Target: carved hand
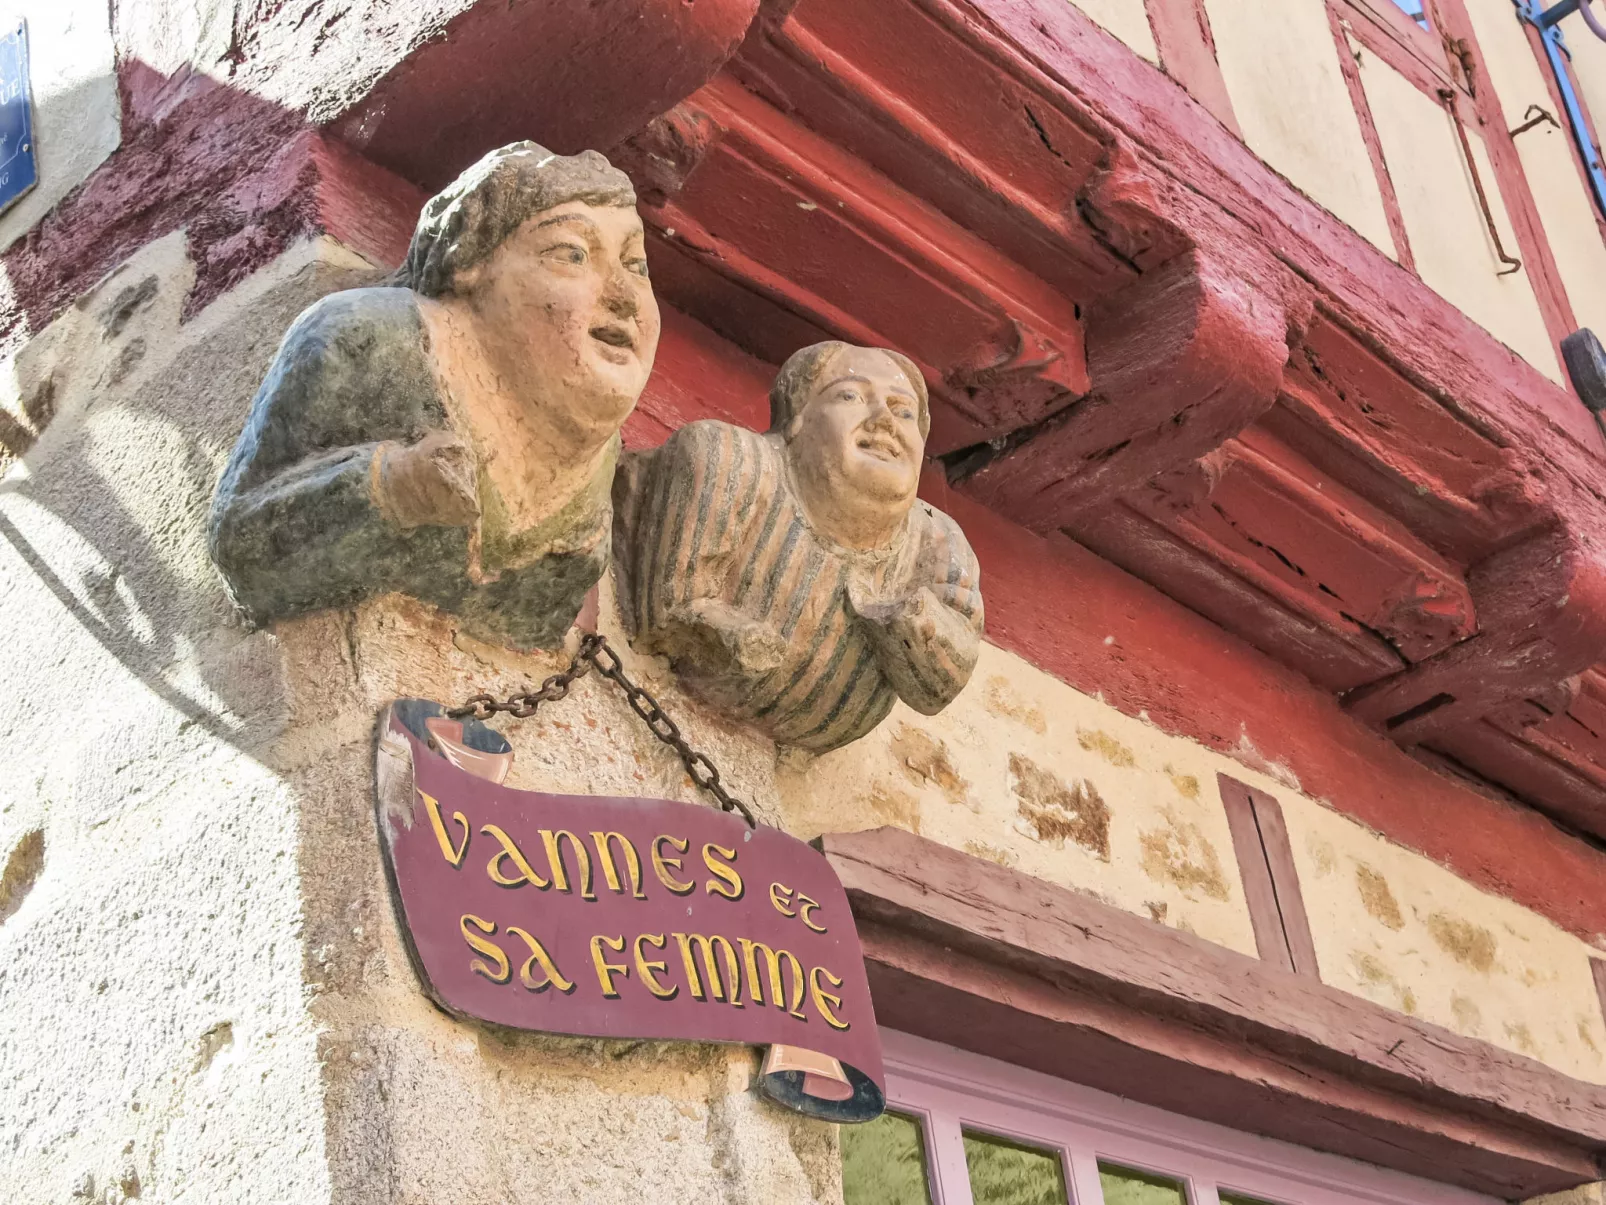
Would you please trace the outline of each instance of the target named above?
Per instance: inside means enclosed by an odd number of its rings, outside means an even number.
[[[405,445],[389,442],[382,444],[376,454],[376,470],[373,484],[375,500],[381,512],[402,528],[425,525],[446,526],[469,526],[479,515],[473,452],[461,439],[448,431],[433,431],[414,443]]]
[[[856,617],[874,647],[878,666],[907,705],[924,714],[934,714],[947,704],[968,675],[968,671],[954,683],[952,691],[943,688],[950,680],[951,667],[974,663],[977,637],[958,613],[945,606],[932,590],[924,586],[906,597],[885,603],[870,603],[863,591],[851,583],[847,593],[847,610]],[[949,667],[949,673],[930,674],[929,670],[938,665]]]

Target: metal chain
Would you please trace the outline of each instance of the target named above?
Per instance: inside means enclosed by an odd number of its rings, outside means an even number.
[[[719,770],[705,754],[693,749],[650,693],[635,684],[625,673],[622,662],[601,634],[588,633],[583,636],[577,654],[564,670],[545,679],[538,690],[513,695],[503,702],[483,693],[471,697],[460,707],[445,712],[452,719],[472,718],[483,721],[500,712],[519,718],[531,717],[542,703],[559,701],[566,697],[572,684],[594,669],[622,689],[630,706],[660,741],[674,749],[695,785],[713,797],[725,811],[739,812],[752,827],[758,824],[748,805],[723,787]]]

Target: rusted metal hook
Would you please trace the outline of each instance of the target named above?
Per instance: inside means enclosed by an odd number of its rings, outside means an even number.
[[[1497,256],[1506,267],[1496,273],[1497,277],[1512,274],[1522,269],[1522,261],[1506,253],[1473,155],[1469,137],[1459,116],[1455,91],[1451,89],[1440,89],[1438,95],[1447,107],[1460,140],[1467,166],[1484,219]]]

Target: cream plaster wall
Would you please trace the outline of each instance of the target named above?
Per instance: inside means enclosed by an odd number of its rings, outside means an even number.
[[[1228,93],[1246,144],[1291,183],[1389,255],[1396,255],[1380,190],[1349,94],[1323,0],[1204,0]]]
[[[1147,13],[1146,0],[1067,0],[1136,53],[1151,63],[1159,64],[1159,54]]]
[[[1257,952],[1224,812],[1217,797],[1214,774],[1231,763],[1190,742],[1168,737],[1156,728],[1071,689],[1012,654],[986,644],[975,677],[958,701],[936,717],[922,717],[899,705],[885,724],[859,742],[815,759],[784,758],[775,777],[791,828],[805,835],[893,824],[1057,884],[1078,888],[1114,905],[1251,955]]]
[[[1249,954],[1256,952],[1216,777],[1223,772],[1275,796],[1284,808],[1324,982],[1450,1029],[1538,1059],[1577,1078],[1606,1084],[1606,1029],[1585,943],[1508,900],[1478,890],[1448,871],[1302,795],[1288,776],[1262,773],[1076,692],[1010,653],[986,645],[974,682],[950,709],[930,720],[897,708],[884,726],[858,743],[804,764],[781,764],[776,781],[791,829],[806,835],[893,823]],[[1101,799],[1109,813],[1109,858],[1073,838],[1044,840],[1035,822],[1042,791],[1011,767],[1027,757],[1065,790],[1058,810],[1074,815],[1073,803]]]
[[[120,141],[120,111],[107,3],[102,0],[8,0],[0,5],[0,29],[11,29],[20,18],[27,23],[39,174],[39,184],[0,218],[0,250],[19,238],[116,149]]]
[[[1299,796],[1282,791],[1281,798],[1307,910],[1312,918],[1318,962],[1324,982],[1445,1027],[1534,1058],[1591,1082],[1606,1083],[1606,1027],[1584,943],[1510,901],[1475,890],[1452,873]]]
[[[1559,382],[1562,374],[1525,268],[1504,276],[1475,191],[1473,179],[1449,110],[1368,51],[1357,52],[1364,87],[1399,204],[1419,276],[1429,286],[1546,375]],[[1517,244],[1482,137],[1474,124],[1466,127],[1474,161],[1504,247],[1515,256]]]
[[[1508,130],[1523,124],[1531,104],[1551,112],[1563,123],[1562,127],[1544,123],[1517,136],[1514,140],[1562,281],[1579,325],[1606,331],[1606,246],[1592,201],[1580,176],[1564,113],[1556,113],[1546,75],[1506,0],[1466,0],[1484,63],[1499,97]],[[1598,42],[1580,22],[1577,30],[1568,32],[1568,43],[1581,51],[1580,38],[1600,48],[1601,71],[1606,77],[1606,43]],[[1589,58],[1579,58],[1581,78],[1595,65]],[[1606,78],[1602,78],[1601,101],[1606,105]]]
[[[203,550],[204,519],[216,478],[277,338],[311,297],[372,277],[368,267],[326,240],[300,247],[182,326],[176,316],[191,275],[179,234],[145,250],[32,343],[12,367],[24,389],[51,375],[62,410],[36,446],[0,482],[0,611],[7,619],[0,734],[8,759],[0,790],[0,950],[0,1181],[22,1200],[352,1202],[490,1204],[519,1199],[839,1202],[835,1134],[763,1103],[750,1090],[757,1059],[748,1049],[566,1040],[495,1033],[446,1019],[419,992],[394,923],[371,817],[372,723],[384,701],[408,693],[450,700],[538,683],[563,657],[514,655],[456,635],[450,618],[396,597],[251,633],[235,619]],[[625,661],[764,818],[804,835],[893,823],[1247,953],[1255,948],[1215,776],[1222,769],[1284,801],[1328,982],[1536,1056],[1571,1075],[1606,1083],[1584,944],[1301,796],[1296,783],[1246,746],[1236,761],[1119,712],[988,645],[972,685],[948,711],[930,720],[901,709],[865,741],[819,758],[783,753],[684,698],[663,663],[624,651]],[[563,705],[503,726],[517,750],[515,784],[556,790],[696,799],[681,767],[600,680],[585,678]],[[603,590],[601,628],[623,648],[612,594]],[[1362,864],[1386,883],[1394,911],[1356,877]]]

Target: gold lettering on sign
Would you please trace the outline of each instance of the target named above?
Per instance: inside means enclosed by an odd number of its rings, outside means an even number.
[[[719,895],[731,900],[739,900],[745,891],[741,877],[734,867],[728,864],[736,859],[736,850],[713,843],[703,845],[702,858],[707,868],[716,877],[706,882],[706,893]],[[725,860],[716,859],[715,853]]]
[[[477,953],[495,961],[495,970],[480,959],[471,959],[470,971],[479,974],[496,984],[508,983],[511,974],[509,960],[500,947],[485,938],[496,931],[497,925],[472,914],[464,914],[460,919],[460,930],[467,944]],[[471,932],[471,926],[480,932]]]
[[[587,900],[596,900],[592,887],[592,875],[590,858],[585,846],[574,833],[568,830],[551,831],[542,828],[539,832],[545,846],[554,887],[561,892],[570,892],[569,881],[561,850],[560,839],[567,838],[578,860],[580,879],[580,894]]]
[[[616,953],[623,954],[625,943],[623,937],[609,937],[602,935],[592,936],[590,947],[594,967],[604,997],[611,999],[619,999],[619,992],[614,986],[612,977],[616,974],[628,976],[628,967],[624,964],[614,964],[607,962],[602,951],[604,945]]]
[[[718,1002],[727,1000],[726,986],[714,957],[716,951],[722,954],[723,962],[729,982],[729,1002],[737,1007],[743,1007],[739,998],[741,985],[740,969],[735,950],[727,939],[718,935],[710,938],[697,934],[686,934],[677,932],[672,934],[679,947],[691,994],[698,1000],[706,999],[705,988],[693,955],[694,948],[700,955],[708,982],[707,989]]]
[[[770,988],[769,1003],[801,1019],[806,1019],[801,1009],[805,988],[805,977],[803,968],[796,956],[784,949],[777,951],[762,942],[755,942],[746,938],[738,938],[747,975],[750,998],[757,1004],[765,1003],[763,987],[755,955],[761,953],[765,960]],[[787,1008],[782,969],[783,958],[787,970],[791,970],[791,1006]]]
[[[438,800],[418,788],[417,793],[425,803],[432,827],[444,857],[455,868],[460,867],[466,852],[470,836],[470,827],[464,813],[455,810],[451,818],[463,828],[463,836],[460,844],[454,847],[446,828]]]
[[[573,991],[575,984],[562,975],[552,958],[538,939],[518,926],[508,926],[507,932],[519,937],[529,948],[530,954],[519,971],[520,980],[528,990],[539,993],[550,986],[565,994]],[[537,964],[541,970],[541,977],[538,981],[531,972]]]
[[[681,854],[685,854],[689,847],[689,840],[668,835],[661,835],[654,839],[651,849],[652,864],[659,881],[671,892],[678,895],[684,895],[695,890],[695,883],[678,879],[671,875],[670,870],[680,871],[682,865],[682,859],[678,857],[666,857],[662,852],[662,846],[666,843],[672,846]]]
[[[496,824],[482,825],[481,833],[494,837],[503,847],[487,864],[487,875],[498,885],[506,887],[518,887],[528,883],[544,891],[551,885],[535,871],[514,840]],[[516,876],[505,875],[499,867],[504,860],[510,860],[518,872]]]
[[[769,898],[776,911],[789,918],[795,918],[796,914],[786,906],[791,903],[791,888],[779,882],[773,882],[769,890]]]
[[[678,985],[671,984],[666,986],[657,980],[656,975],[667,973],[666,961],[646,959],[643,949],[644,944],[651,945],[660,950],[666,948],[666,940],[663,934],[641,934],[633,942],[634,957],[638,976],[656,998],[666,1000],[674,998],[678,993]]]
[[[800,892],[796,898],[799,905],[799,917],[807,928],[819,933],[827,932],[824,926],[814,924],[809,917],[811,913],[820,909],[819,902]]]
[[[623,835],[614,831],[603,832],[591,831],[591,836],[604,877],[609,888],[616,893],[622,892],[622,886],[612,854],[614,841],[618,842],[624,852],[631,886],[630,893],[635,899],[646,899],[642,889],[642,875],[639,857],[631,842]]]
[[[842,1005],[841,996],[825,991],[820,984],[821,977],[828,981],[832,987],[840,988],[844,981],[822,966],[816,966],[810,971],[809,980],[811,998],[815,1008],[828,1025],[835,1029],[844,1031],[850,1028],[850,1024],[839,1020],[826,1006],[827,1001],[838,1010]]]

